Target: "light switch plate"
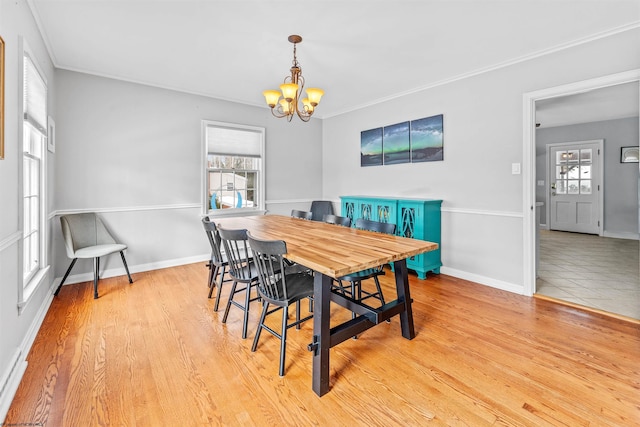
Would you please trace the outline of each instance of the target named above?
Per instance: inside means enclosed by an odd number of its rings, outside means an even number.
[[[512,163],[512,174],[517,175],[519,175],[521,172],[521,164],[519,163]]]

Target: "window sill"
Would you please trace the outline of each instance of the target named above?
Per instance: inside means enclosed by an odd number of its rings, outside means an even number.
[[[51,266],[47,266],[41,269],[30,281],[27,286],[23,289],[22,296],[22,300],[18,302],[18,315],[22,314],[31,300],[33,296],[45,281],[48,276],[48,272]]]
[[[206,215],[212,218],[219,217],[233,217],[250,216],[254,216],[265,215],[267,211],[259,209],[222,209],[218,210],[210,210],[204,215]]]

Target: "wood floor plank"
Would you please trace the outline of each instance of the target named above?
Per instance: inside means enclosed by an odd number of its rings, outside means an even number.
[[[416,336],[411,342],[401,336],[399,320],[393,319],[331,349],[330,392],[321,398],[311,391],[311,353],[306,350],[312,335],[312,322],[306,322],[299,330],[289,329],[285,378],[278,377],[279,340],[264,332],[256,352],[250,352],[259,314],[259,303],[252,306],[248,339],[241,339],[242,311],[232,306],[227,324],[220,323],[231,284],[225,284],[220,312],[213,312],[214,299],[207,299],[207,270],[202,262],[167,269],[135,274],[133,285],[123,277],[100,280],[100,299],[93,300],[91,283],[64,286],[52,304],[29,354],[27,369],[4,423],[41,423],[46,426],[283,425],[405,426],[410,425],[525,426],[640,425],[640,325],[535,298],[528,298],[444,275],[429,275],[425,282],[410,275]],[[345,309],[332,305],[332,323],[351,318]],[[394,296],[393,274],[386,274],[381,283],[386,294]],[[279,328],[279,314],[268,321]]]

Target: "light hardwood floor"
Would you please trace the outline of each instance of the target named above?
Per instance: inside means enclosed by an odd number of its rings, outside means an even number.
[[[241,312],[233,307],[226,325],[221,323],[222,312],[213,312],[214,300],[207,299],[206,272],[203,262],[167,269],[135,274],[131,286],[124,277],[100,280],[100,298],[93,301],[90,283],[64,286],[53,302],[28,357],[28,367],[4,423],[40,423],[47,426],[172,426],[247,425],[416,426],[420,425],[513,426],[628,426],[640,424],[640,325],[587,312],[548,301],[520,296],[444,275],[429,275],[426,281],[410,278],[417,338],[410,341],[401,337],[398,319],[380,325],[331,349],[331,391],[320,399],[311,389],[311,356],[306,347],[311,340],[312,326],[309,321],[298,331],[292,328],[287,348],[286,377],[277,377],[279,341],[265,333],[255,354],[249,350],[257,321],[258,305],[252,307],[250,338],[241,340]],[[391,273],[382,280],[386,293],[393,294]],[[335,306],[335,318],[348,318],[350,314]]]

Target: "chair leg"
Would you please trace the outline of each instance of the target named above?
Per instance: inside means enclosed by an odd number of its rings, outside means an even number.
[[[220,282],[216,295],[216,300],[214,306],[214,311],[218,311],[221,293],[224,280],[224,277],[226,268],[223,264],[221,271],[221,276]]]
[[[236,293],[237,281],[233,281],[230,295],[226,305],[222,321],[222,323],[226,323],[229,312],[230,307],[235,294]]]
[[[265,301],[263,301],[263,307],[259,323],[258,328],[256,332],[251,350],[253,352],[255,352],[257,348],[258,343],[264,323],[265,318],[268,311],[269,303]]]
[[[284,369],[286,350],[287,325],[288,315],[288,306],[284,306],[282,311],[283,311],[282,323],[281,342],[280,359],[279,374],[280,378],[284,376]]]
[[[380,283],[377,276],[375,276],[373,277],[376,285],[378,295],[382,305],[386,304],[385,303],[385,301],[381,288]]]
[[[122,257],[123,264],[125,268],[129,281],[130,284],[133,283],[128,267],[123,251],[120,251],[121,259]]]
[[[216,281],[217,275],[219,271],[219,267],[211,263],[208,281],[209,291],[208,297],[209,299],[212,297],[213,291],[217,284]]]
[[[73,258],[65,274],[64,275],[62,280],[54,293],[54,296],[57,296],[62,286],[69,274],[77,260],[77,258]]]
[[[243,323],[242,338],[246,340],[248,327],[249,310],[251,298],[251,294],[252,284],[247,282],[246,289],[244,310]]]
[[[98,282],[99,268],[100,258],[95,256],[94,261],[94,299],[98,299]]]
[[[299,300],[297,301],[296,302],[296,329],[299,330],[300,328],[300,322],[299,324],[300,318],[300,300]]]

